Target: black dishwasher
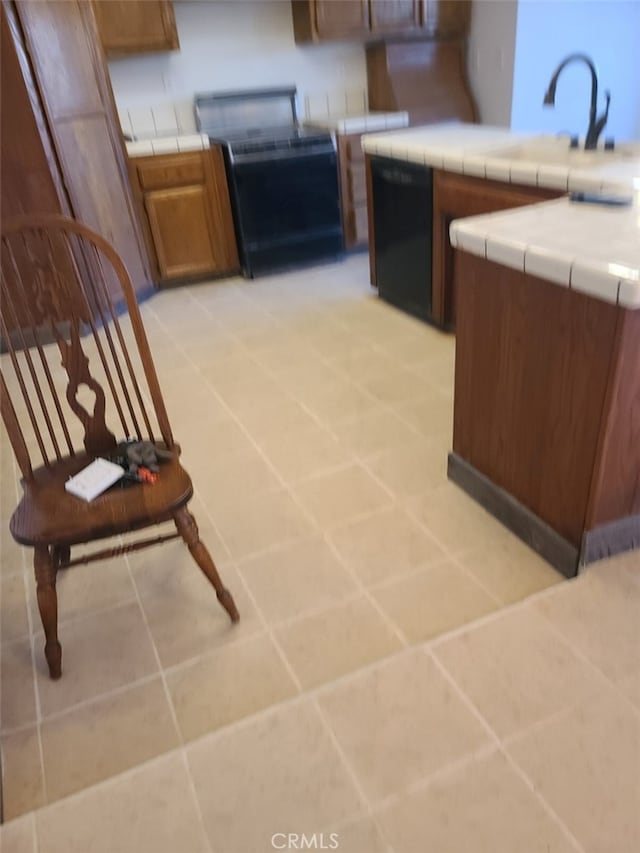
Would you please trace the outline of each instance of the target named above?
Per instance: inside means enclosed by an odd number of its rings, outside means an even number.
[[[371,164],[374,214],[375,254],[375,268],[378,291],[381,298],[413,315],[427,320],[431,320],[432,240],[432,171],[430,167],[379,157],[372,157]]]

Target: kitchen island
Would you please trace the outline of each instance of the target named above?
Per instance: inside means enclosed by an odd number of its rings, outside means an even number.
[[[640,547],[640,206],[637,193],[635,204],[620,208],[572,202],[566,198],[514,211],[459,220],[452,225],[451,236],[456,249],[457,326],[453,450],[449,458],[449,476],[567,576],[575,575],[579,567],[607,556]]]
[[[456,359],[453,448],[449,458],[449,477],[567,576],[575,575],[580,566],[609,555],[640,547],[640,160],[631,148],[608,161],[603,153],[557,149],[557,140],[507,138],[490,129],[443,126],[432,132],[428,128],[364,139],[367,154],[424,163],[425,167],[487,180],[561,190],[565,197],[521,208],[455,220],[450,227],[456,304]],[[606,191],[633,197],[632,205],[619,207],[571,202],[566,196],[567,190]]]
[[[428,235],[428,242],[416,256],[413,285],[413,303],[421,302],[423,310],[418,312],[436,326],[447,329],[455,328],[455,258],[449,240],[449,223],[458,218],[523,206],[562,196],[573,190],[599,190],[605,187],[631,184],[640,173],[640,145],[621,146],[612,151],[587,151],[570,148],[567,137],[539,136],[512,133],[507,129],[450,122],[381,134],[366,135],[363,139],[366,162],[371,281],[383,297],[397,304],[403,304],[393,296],[397,283],[385,273],[385,266],[393,271],[398,265],[384,232],[388,226],[379,227],[376,241],[376,194],[373,190],[372,167],[389,166],[398,173],[399,191],[384,192],[384,207],[398,207],[393,222],[398,234],[390,239],[397,247],[397,254],[406,255],[406,247],[416,247],[416,235],[412,233],[414,213],[407,215],[407,223],[403,223],[404,193],[401,188],[408,185],[414,167],[423,167],[429,174],[433,189],[422,201],[423,217],[433,223]]]

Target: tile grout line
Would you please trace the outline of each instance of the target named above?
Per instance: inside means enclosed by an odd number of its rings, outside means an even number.
[[[358,779],[356,772],[343,749],[317,697],[313,701],[314,707],[318,713],[343,766],[352,782],[365,807],[365,814],[371,821],[387,846],[387,853],[393,853],[394,848],[375,812],[374,807]],[[350,822],[357,820],[358,816],[350,818]],[[341,825],[348,825],[349,821],[345,820]]]
[[[402,630],[384,610],[380,604],[372,594],[371,590],[366,587],[355,571],[341,554],[332,540],[325,535],[326,543],[336,558],[359,588],[360,596],[365,598],[400,642],[402,650],[412,645]]]
[[[309,521],[315,530],[319,530],[317,523],[306,508],[301,504],[292,488],[284,479],[278,470],[255,440],[251,433],[240,419],[233,408],[217,391],[211,381],[203,377],[216,399],[229,414],[241,431],[250,442],[268,467],[280,482],[280,486],[303,512],[303,516]],[[238,558],[232,552],[207,509],[207,514],[223,542],[232,556]],[[183,346],[177,345],[197,373],[201,373],[193,361],[186,355]],[[257,360],[250,355],[251,360],[255,362],[258,369],[263,370]],[[295,398],[288,394],[287,395],[295,402]]]
[[[42,792],[45,805],[49,801],[49,797],[44,756],[44,750],[41,725],[42,721],[42,710],[36,658],[35,641],[36,634],[30,634],[33,627],[33,621],[31,609],[29,605],[30,598],[28,594],[29,590],[27,579],[27,573],[25,570],[24,575],[25,595],[26,597],[25,604],[27,611],[27,618],[30,631],[29,643],[31,659],[33,682],[35,710],[36,717],[35,721],[35,725],[42,778]],[[26,558],[23,562],[26,569]]]
[[[415,648],[436,649],[441,645],[467,632],[478,629],[510,612],[529,606],[532,600],[545,597],[555,589],[551,587],[543,590],[526,599],[514,602],[490,613],[446,631],[426,640],[413,643],[406,641],[402,648],[321,684],[308,688],[305,692],[320,692],[356,673],[364,672],[408,649]],[[158,672],[140,677],[103,693],[88,698],[41,718],[40,723],[61,718],[79,709],[99,702],[112,695],[118,695],[133,687],[141,686],[157,678]],[[206,649],[177,663],[161,668],[166,672],[173,672],[192,665],[214,653],[218,649]],[[255,608],[265,625],[269,624],[247,586],[239,567],[234,565]],[[26,730],[34,725],[34,721],[1,730],[2,736],[13,734]],[[304,618],[324,612],[328,607],[321,606],[304,612],[299,618]],[[276,629],[298,621],[298,616],[276,623]],[[131,599],[126,602],[111,606],[100,611],[103,612],[132,603],[135,599]],[[257,632],[233,642],[241,643],[254,639],[258,636]],[[436,563],[429,563],[407,574],[418,574]],[[278,544],[254,556],[279,550],[282,546]],[[357,601],[357,594],[354,590],[354,594],[342,601]],[[382,582],[382,587],[386,586],[389,582]],[[596,673],[603,675],[596,667]],[[342,561],[339,551],[337,556]],[[405,636],[400,631],[401,639]],[[327,542],[333,548],[332,542]]]
[[[124,558],[126,562],[130,579],[133,585],[136,595],[137,604],[142,617],[149,640],[151,644],[158,669],[158,673],[154,673],[154,678],[159,674],[161,679],[166,700],[167,700],[176,735],[177,735],[179,745],[183,745],[184,743],[177,717],[166,681],[165,675],[160,655],[155,642],[135,579],[130,563],[125,553]]]
[[[409,783],[401,789],[384,796],[374,804],[374,810],[380,812],[392,807],[406,798],[420,793],[433,785],[444,781],[453,774],[459,773],[468,767],[476,763],[499,753],[499,750],[493,742],[489,742],[468,752],[460,758],[454,759],[443,766]]]
[[[296,696],[289,698],[297,698],[303,694],[304,690],[297,674],[290,663],[283,650],[270,624],[258,603],[247,581],[242,575],[241,571],[236,564],[236,570],[242,584],[243,584],[245,592],[257,614],[264,631],[271,641],[281,662],[296,688],[297,692]],[[263,708],[261,711],[268,710]]]
[[[77,624],[83,620],[88,620],[92,617],[98,614],[104,614],[117,609],[137,602],[137,598],[135,594],[131,594],[126,597],[114,603],[99,606],[83,613],[79,613],[75,615],[62,620],[59,624],[59,628],[63,629]],[[30,636],[34,639],[44,639],[43,628],[35,626],[34,633]],[[119,559],[125,557],[122,554]]]
[[[355,770],[351,765],[317,697],[314,697],[311,702],[335,750],[339,757],[341,763],[352,783],[364,808],[366,816],[372,819],[382,835],[382,831],[375,818],[371,804],[367,795],[359,780]]]
[[[498,734],[433,651],[425,649],[425,653],[434,663],[441,674],[446,680],[472,715],[478,721],[512,769],[525,784],[527,788],[539,802],[543,809],[570,842],[577,853],[586,853],[583,847],[565,823],[539,791],[535,784],[513,758]]]
[[[210,853],[214,853],[210,840],[206,831],[203,817],[188,763],[185,748],[185,743],[168,686],[164,669],[142,602],[132,569],[126,553],[123,558],[126,560],[129,576],[135,591],[139,609],[141,613],[149,639],[151,643],[158,668],[165,698],[167,702],[177,738],[177,748],[186,771],[189,782],[191,795],[203,835]],[[167,751],[160,753],[157,757],[168,754]]]
[[[201,807],[192,773],[185,746],[183,745],[179,752],[180,758],[186,771],[191,797],[194,804],[200,827],[208,849],[209,853],[215,853],[214,847],[207,831]]]
[[[564,634],[561,630],[547,615],[540,611],[536,611],[536,615],[540,616],[545,623],[549,631],[562,643],[597,676],[604,679],[619,698],[623,699],[625,703],[631,707],[636,714],[640,715],[640,709],[625,692],[620,686],[620,683],[633,676],[636,673],[626,673],[621,679],[615,680],[591,659],[586,652],[581,649],[571,638]]]
[[[498,609],[479,617],[471,622],[457,626],[425,642],[431,650],[469,631],[477,629],[500,619],[509,614],[528,607],[536,601],[549,597],[557,590],[558,584],[554,584],[536,592],[525,598],[506,604],[502,604]]]
[[[152,674],[143,676],[107,691],[77,702],[51,714],[44,715],[36,724],[41,726],[51,721],[55,721],[84,708],[98,703],[109,697],[120,695],[131,688],[142,686],[157,678],[157,673]],[[18,726],[2,730],[2,736],[20,733],[34,726],[34,721]]]

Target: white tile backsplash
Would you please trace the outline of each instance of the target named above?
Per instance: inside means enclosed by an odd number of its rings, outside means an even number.
[[[192,97],[156,104],[117,109],[123,133],[140,140],[197,133],[197,126]],[[363,116],[367,111],[367,99],[365,89],[337,90],[305,94],[298,92],[297,112],[299,120],[304,121]]]
[[[305,119],[324,119],[329,118],[329,102],[327,93],[321,94],[307,94],[304,99],[305,107]]]
[[[312,92],[306,93],[304,97],[304,115],[300,117],[306,121],[323,120],[334,118],[354,117],[361,116],[367,112],[367,98],[365,89],[337,89],[332,91]]]
[[[368,112],[367,95],[365,90],[358,89],[356,90],[349,90],[345,93],[346,107],[346,114],[356,116]]]
[[[137,140],[152,139],[158,137],[172,137],[197,133],[196,123],[192,99],[184,99],[174,102],[167,102],[150,106],[139,106],[126,109],[119,109],[118,114],[123,133],[132,136]]]
[[[118,116],[121,128],[123,133],[127,136],[132,137],[134,134],[130,119],[128,110],[118,110]]]
[[[173,104],[168,104],[152,107],[152,114],[154,122],[156,134],[158,136],[176,136],[179,132],[179,128],[175,109]]]
[[[152,138],[157,136],[155,121],[151,107],[144,106],[142,107],[133,107],[128,110],[130,123],[134,137],[138,139]]]
[[[197,128],[194,110],[193,99],[184,99],[179,101],[174,101],[174,107],[179,130],[180,134],[192,134],[197,132]]]

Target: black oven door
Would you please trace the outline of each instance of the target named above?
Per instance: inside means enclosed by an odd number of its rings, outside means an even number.
[[[290,152],[232,164],[232,179],[236,224],[245,276],[341,254],[343,243],[340,211],[336,152],[327,150],[320,152]]]

